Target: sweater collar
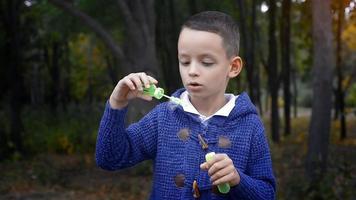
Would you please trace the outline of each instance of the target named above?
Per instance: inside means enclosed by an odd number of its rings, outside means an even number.
[[[184,111],[187,112],[198,115],[200,119],[203,123],[211,118],[211,117],[216,116],[222,116],[226,117],[228,116],[235,106],[235,101],[237,97],[236,97],[232,94],[225,94],[225,98],[229,101],[227,103],[211,116],[205,116],[200,113],[196,109],[192,104],[189,98],[189,95],[187,91],[183,91],[185,92],[181,93],[180,98],[183,102],[182,106]]]
[[[255,106],[254,106],[246,92],[242,92],[235,100],[235,105],[228,115],[227,117],[219,115],[215,115],[209,119],[209,124],[215,124],[219,126],[224,126],[225,122],[232,123],[244,116],[252,114],[257,114],[257,110]],[[182,93],[186,91],[185,88],[181,88],[174,92],[173,95],[174,96],[179,98]],[[180,110],[184,113],[183,107],[179,106]]]

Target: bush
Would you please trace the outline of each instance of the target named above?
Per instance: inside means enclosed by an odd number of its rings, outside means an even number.
[[[95,147],[96,137],[101,115],[102,115],[103,108],[89,108],[73,106],[70,106],[67,111],[60,111],[54,115],[48,109],[38,110],[27,108],[23,117],[24,126],[25,130],[24,139],[25,148],[32,154],[45,153],[43,152],[66,154],[94,152]]]

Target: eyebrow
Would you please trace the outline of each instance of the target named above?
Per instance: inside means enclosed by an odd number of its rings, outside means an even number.
[[[183,54],[178,54],[178,59],[186,58],[190,58],[190,56]]]
[[[199,58],[206,57],[214,58],[216,57],[212,54],[208,53],[202,53],[204,54],[199,54],[198,56]],[[178,53],[178,58],[192,57],[187,54],[183,54],[185,53],[181,54]]]
[[[201,57],[214,57],[214,55],[213,54],[205,53],[198,56]]]

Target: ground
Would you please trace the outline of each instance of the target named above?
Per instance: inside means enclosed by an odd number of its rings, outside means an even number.
[[[32,200],[49,199],[57,200],[72,199],[148,199],[152,176],[151,175],[152,169],[150,161],[143,163],[133,168],[117,172],[110,172],[99,169],[95,166],[93,153],[89,154],[75,154],[69,155],[47,154],[37,155],[31,158],[0,163],[0,199],[28,199]],[[270,142],[271,152],[273,160],[273,166],[277,180],[278,194],[278,199],[354,199],[356,195],[356,158],[356,122],[355,117],[348,121],[348,140],[338,141],[338,123],[334,121],[330,140],[328,166],[328,173],[324,177],[322,185],[316,190],[309,187],[305,178],[304,163],[307,147],[307,141],[308,119],[301,117],[292,121],[293,131],[291,136],[283,137],[280,144],[274,144]]]

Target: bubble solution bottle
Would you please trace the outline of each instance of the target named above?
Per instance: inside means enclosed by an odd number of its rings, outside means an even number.
[[[230,185],[227,183],[222,183],[224,184],[220,184],[217,186],[219,191],[224,194],[228,193],[230,190]],[[211,153],[207,153],[205,156],[206,161],[208,161],[212,160],[215,154],[215,152],[209,152]]]
[[[144,88],[143,91],[144,94],[151,96],[157,99],[162,99],[160,98],[165,97],[169,99],[174,103],[181,105],[182,105],[182,100],[176,97],[170,96],[165,95],[164,93],[164,89],[159,87],[157,87],[153,84],[151,84],[149,88]]]

